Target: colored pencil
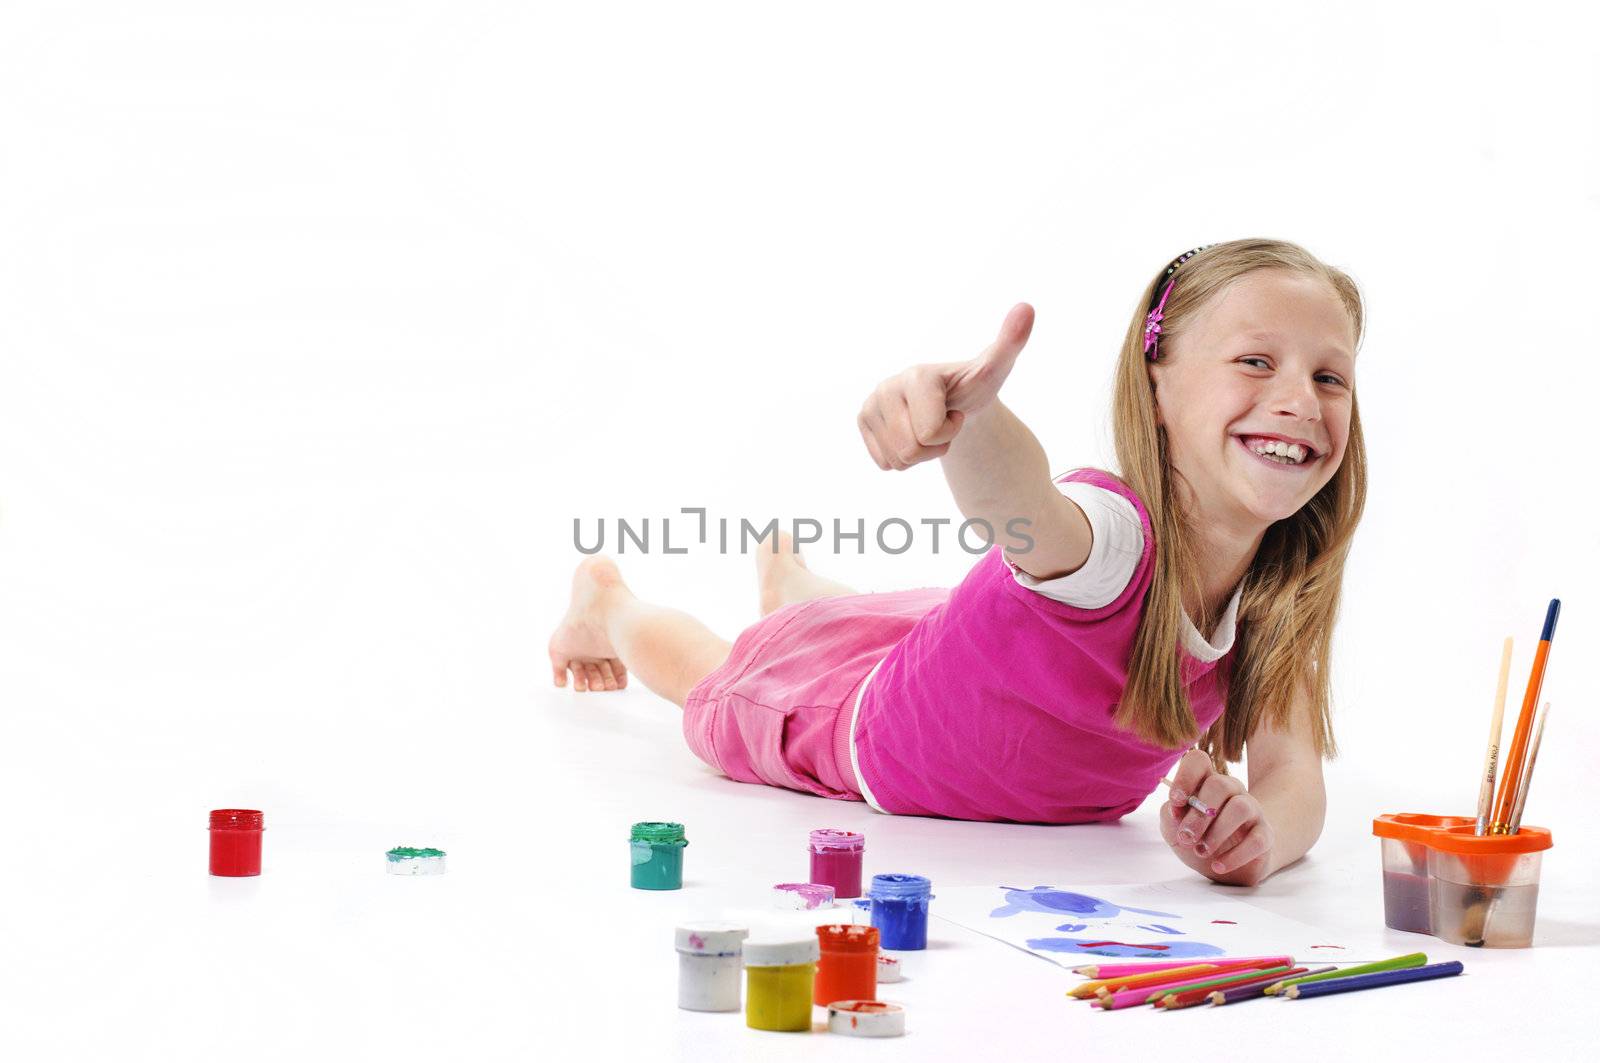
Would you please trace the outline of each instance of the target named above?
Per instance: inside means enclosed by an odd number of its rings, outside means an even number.
[[[1551,599],[1530,674],[1529,681],[1508,754],[1505,758],[1490,828],[1492,834],[1507,834],[1517,785],[1522,773],[1530,735],[1559,613],[1560,599]]]
[[[1265,999],[1265,983],[1246,983],[1241,985],[1211,991],[1208,997],[1212,1004],[1218,1006],[1235,1003],[1250,999]],[[1308,969],[1305,974],[1316,974],[1337,971],[1336,965]]]
[[[1475,835],[1482,836],[1488,833],[1495,787],[1499,751],[1503,727],[1503,717],[1511,663],[1513,644],[1513,637],[1507,636],[1504,642],[1489,736],[1483,777],[1480,787],[1475,828]]]
[[[1173,986],[1189,985],[1202,980],[1270,966],[1287,966],[1292,962],[1285,958],[1281,961],[1233,961],[1196,965],[1208,969],[1179,968],[1139,978],[1112,979],[1094,989],[1092,995],[1103,998],[1114,993],[1135,988],[1152,991]]]
[[[1195,795],[1190,795],[1186,802],[1188,806],[1209,817],[1216,816],[1217,810],[1201,801]],[[1162,782],[1170,788],[1174,787],[1175,783],[1169,778],[1163,778]]]
[[[1181,981],[1190,976],[1196,977],[1219,969],[1217,963],[1192,963],[1185,966],[1164,971],[1120,978],[1094,980],[1083,983],[1068,991],[1068,995],[1080,998],[1095,997],[1102,989],[1113,992],[1139,985],[1153,985],[1171,981]]]
[[[1167,970],[1192,964],[1193,959],[1174,961],[1149,961],[1121,964],[1100,964],[1072,968],[1074,973],[1093,979],[1109,979]],[[1259,962],[1268,967],[1290,961],[1288,956],[1256,956],[1252,957],[1210,957],[1207,962],[1219,964],[1239,964]]]
[[[1550,709],[1550,702],[1546,701],[1536,724],[1525,767],[1518,785],[1512,811],[1508,834],[1518,834],[1528,794],[1529,787],[1539,751],[1543,731]]]
[[[1213,991],[1224,991],[1231,988],[1254,987],[1259,991],[1276,980],[1308,973],[1308,968],[1300,966],[1264,972],[1252,972],[1244,977],[1215,982],[1210,985],[1203,985],[1179,992],[1158,994],[1159,998],[1151,1001],[1157,1006],[1172,1009],[1204,1003]]]
[[[1145,987],[1136,987],[1131,989],[1123,990],[1094,1000],[1095,1005],[1105,1010],[1110,1010],[1149,1005],[1149,990]]]
[[[1242,971],[1191,981],[1178,985],[1160,987],[1146,996],[1150,1003],[1155,1003],[1161,999],[1180,994],[1219,986],[1237,984],[1242,981],[1252,980],[1261,975],[1276,975],[1279,981],[1293,976],[1293,966],[1285,964],[1277,967]]]
[[[1462,973],[1464,967],[1460,961],[1450,961],[1426,966],[1386,971],[1346,978],[1338,978],[1310,984],[1292,985],[1283,994],[1290,999],[1298,999],[1452,976]]]
[[[1306,975],[1276,983],[1265,990],[1268,995],[1275,995],[1292,985],[1306,982],[1406,968],[1411,968],[1426,964],[1427,960],[1425,953],[1417,952],[1357,966],[1334,972],[1314,975]]]

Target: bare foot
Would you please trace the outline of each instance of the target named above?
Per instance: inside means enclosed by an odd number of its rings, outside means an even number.
[[[567,670],[571,670],[574,691],[619,690],[627,685],[627,672],[605,632],[603,609],[608,595],[630,594],[613,559],[595,555],[580,562],[574,574],[569,610],[551,637],[548,649],[555,686],[565,687]]]
[[[784,597],[785,584],[794,568],[807,569],[790,534],[779,531],[777,535],[777,552],[773,551],[771,544],[764,539],[755,550],[755,558],[758,572],[760,615],[766,616],[786,604],[788,600]]]

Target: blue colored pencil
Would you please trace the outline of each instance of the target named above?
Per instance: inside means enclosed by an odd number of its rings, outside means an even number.
[[[1285,997],[1297,999],[1457,975],[1463,972],[1463,965],[1459,960],[1355,976],[1291,985],[1282,992]]]

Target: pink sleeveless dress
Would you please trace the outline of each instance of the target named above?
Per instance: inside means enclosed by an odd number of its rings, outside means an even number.
[[[1123,483],[1099,470],[1077,468],[1057,480],[1093,483],[1130,499],[1139,516],[1145,542],[1133,576],[1117,598],[1100,609],[1081,609],[1018,584],[999,545],[984,555],[958,586],[825,598],[783,607],[740,633],[727,660],[690,690],[682,720],[688,745],[702,759],[737,781],[765,783],[837,799],[865,799],[879,812],[1053,824],[1114,820],[1137,808],[1184,751],[1153,746],[1113,723],[1111,717],[1127,679],[1127,664],[1154,566],[1154,539],[1145,507]],[[1204,661],[1182,651],[1191,706],[1202,731],[1223,713],[1234,654],[1232,646],[1218,660]]]

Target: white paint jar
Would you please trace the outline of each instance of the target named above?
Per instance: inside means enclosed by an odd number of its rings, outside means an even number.
[[[748,929],[736,923],[707,921],[682,924],[675,929],[675,944],[679,957],[678,1007],[685,1010],[712,1012],[731,1012],[741,1010],[740,984],[742,965],[742,943],[748,935]]]

